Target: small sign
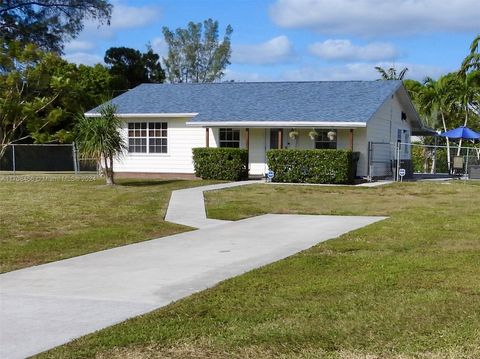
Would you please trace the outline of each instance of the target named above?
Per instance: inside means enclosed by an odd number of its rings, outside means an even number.
[[[403,178],[406,174],[406,170],[404,168],[400,168],[399,171],[400,180],[403,181]]]
[[[271,170],[269,170],[267,174],[267,176],[270,180],[271,179],[274,177],[274,172]]]

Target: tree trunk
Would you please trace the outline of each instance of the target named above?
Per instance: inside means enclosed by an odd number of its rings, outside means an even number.
[[[466,105],[465,108],[465,118],[464,127],[466,127],[468,122],[468,105]],[[460,156],[461,152],[462,142],[462,137],[459,142],[459,148],[458,146],[457,156]]]
[[[1,144],[0,147],[0,160],[2,159],[5,154],[8,145]]]
[[[109,169],[110,179],[111,183],[109,184],[114,185],[115,183],[114,179],[113,162],[113,154],[110,154],[109,159]]]
[[[103,172],[105,176],[106,184],[109,185],[114,185],[113,178],[111,174],[111,171],[109,167],[108,159],[104,155],[104,168]]]
[[[436,147],[435,147],[432,153],[432,166],[430,172],[432,174],[436,173],[436,162],[437,152],[436,154],[437,150]]]
[[[450,148],[449,139],[450,138],[446,137],[447,151],[447,164],[449,172],[451,172],[451,161]],[[441,113],[442,121],[444,129],[444,132],[447,132],[446,124],[444,116],[443,111]]]

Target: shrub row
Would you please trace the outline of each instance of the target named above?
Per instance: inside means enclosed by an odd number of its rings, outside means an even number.
[[[269,169],[274,172],[273,182],[306,183],[353,184],[355,175],[355,171],[354,167],[355,163],[354,159],[358,159],[358,153],[354,153],[346,150],[294,150],[290,149],[278,150],[276,149],[267,151],[267,161]]]
[[[236,148],[193,148],[193,159],[195,172],[196,176],[205,179],[209,179],[235,181],[247,179],[248,177],[248,150]]]

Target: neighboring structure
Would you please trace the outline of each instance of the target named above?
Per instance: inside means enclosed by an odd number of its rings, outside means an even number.
[[[128,150],[114,165],[116,172],[134,172],[173,173],[178,174],[193,173],[192,147],[240,147],[249,149],[249,165],[250,175],[262,175],[267,171],[266,160],[266,150],[273,148],[290,148],[303,149],[326,148],[348,149],[361,153],[356,176],[390,176],[395,155],[394,144],[398,141],[409,144],[412,131],[422,129],[421,122],[401,81],[379,81],[316,82],[256,82],[196,84],[143,84],[113,99],[112,103],[117,106],[117,115],[125,121],[121,131],[128,144]],[[403,146],[401,153],[402,160],[410,160],[409,146]],[[99,116],[99,107],[86,113],[86,116]]]

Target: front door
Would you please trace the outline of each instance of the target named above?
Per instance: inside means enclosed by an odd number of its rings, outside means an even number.
[[[279,129],[277,128],[271,128],[270,131],[270,144],[269,148],[272,149],[278,149],[278,133]]]

